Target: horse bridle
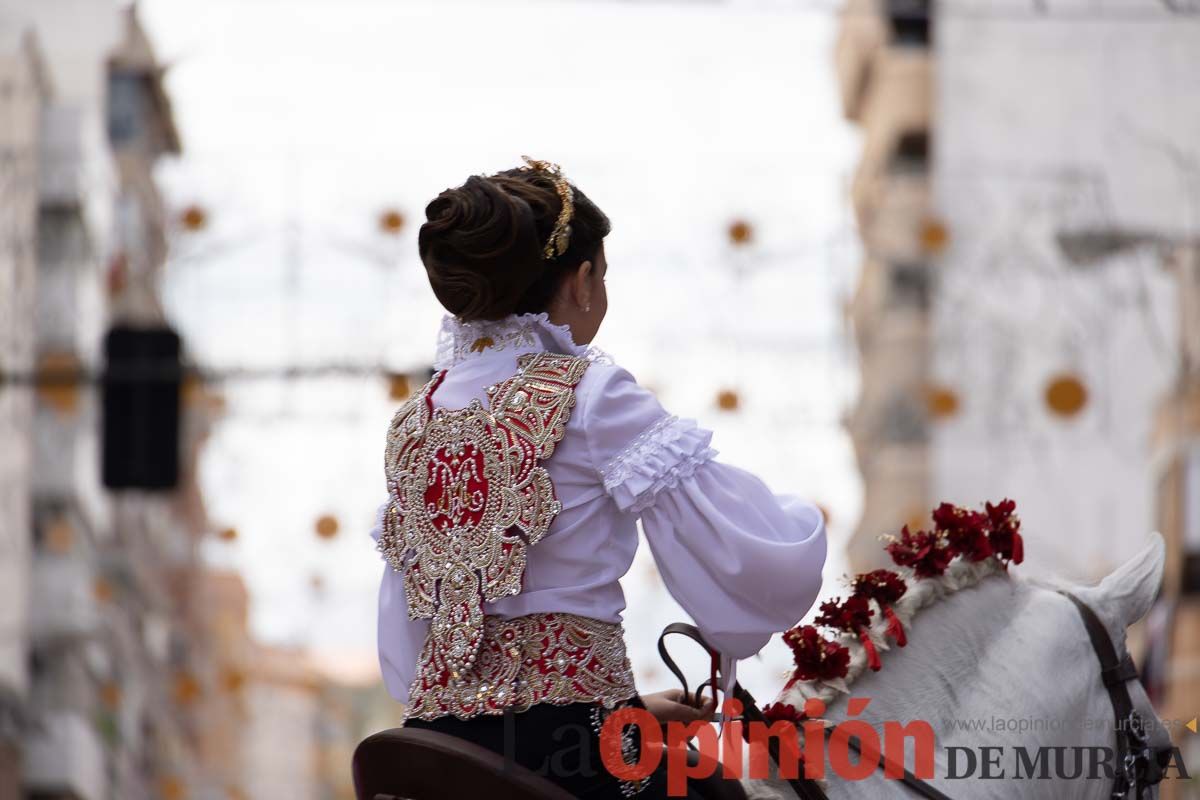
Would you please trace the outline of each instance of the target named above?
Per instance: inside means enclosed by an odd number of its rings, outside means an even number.
[[[1139,677],[1136,667],[1128,654],[1119,657],[1107,629],[1091,607],[1070,592],[1058,590],[1059,594],[1070,600],[1080,615],[1100,664],[1101,678],[1113,707],[1116,726],[1116,762],[1112,798],[1142,800],[1150,788],[1163,779],[1162,767],[1151,748],[1144,722],[1136,710],[1126,683]],[[696,627],[685,623],[674,623],[663,629],[658,642],[658,651],[663,662],[682,684],[685,697],[692,698],[683,672],[667,652],[665,640],[668,635],[679,634],[696,641],[715,658],[715,650],[706,643]],[[904,768],[899,781],[916,794],[929,800],[952,800],[948,796]],[[742,719],[748,722],[766,720],[753,697],[740,684],[734,683],[733,694],[744,708]],[[829,800],[823,789],[815,780],[799,778],[787,781],[802,800]],[[769,756],[778,765],[780,756],[778,737],[769,737],[768,742]],[[699,699],[705,687],[712,683],[711,679],[697,687],[695,698]],[[857,755],[860,751],[857,741],[850,739],[848,744]],[[833,728],[826,728],[826,737],[831,734]]]
[[[1128,653],[1119,658],[1107,629],[1091,607],[1070,592],[1057,590],[1071,601],[1081,616],[1093,648],[1100,662],[1102,681],[1107,691],[1113,708],[1116,725],[1116,771],[1111,798],[1133,797],[1141,800],[1150,787],[1160,782],[1163,776],[1162,766],[1155,757],[1144,722],[1134,707],[1127,683],[1138,678],[1137,669]]]

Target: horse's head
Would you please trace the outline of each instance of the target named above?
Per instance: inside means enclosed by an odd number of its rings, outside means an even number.
[[[1109,749],[1117,756],[1112,765],[1119,774],[1122,767],[1121,755],[1126,751],[1149,756],[1143,775],[1148,782],[1156,783],[1171,753],[1170,735],[1157,716],[1130,660],[1126,642],[1126,629],[1147,614],[1159,592],[1163,576],[1164,548],[1162,537],[1155,533],[1142,549],[1095,585],[1083,586],[1033,580],[1027,581],[1016,627],[1032,631],[1024,640],[1029,681],[1014,701],[1039,708],[1043,718],[1061,723],[1059,729],[1030,734],[1026,743],[1049,747],[1071,746]],[[1092,775],[1093,780],[1072,780],[1058,786],[1055,796],[1070,798],[1104,797],[1118,784]],[[1139,722],[1144,728],[1144,740],[1131,739],[1129,732]],[[1138,721],[1129,721],[1130,711]]]
[[[1171,741],[1130,666],[1119,666],[1109,671],[1107,686],[1096,644],[1109,649],[1104,660],[1109,667],[1127,657],[1126,628],[1146,615],[1157,596],[1162,578],[1165,545],[1157,534],[1143,549],[1093,587],[1027,580],[986,561],[975,565],[958,560],[940,577],[914,582],[894,609],[909,632],[907,648],[889,647],[881,672],[866,670],[862,648],[849,638],[840,640],[852,651],[849,693],[872,700],[860,717],[877,726],[888,720],[927,720],[933,725],[938,749],[934,783],[951,797],[1004,798],[1014,796],[1014,783],[987,779],[978,771],[951,781],[948,760],[952,751],[1001,752],[1011,780],[1017,752],[1048,765],[1050,780],[1034,780],[1032,773],[1019,783],[1020,797],[1083,800],[1111,797],[1116,783],[1090,762],[1107,750],[1111,767],[1125,718],[1119,719],[1111,692],[1127,695],[1130,708],[1144,724],[1150,764],[1146,774],[1153,782],[1171,750]],[[819,697],[829,704],[826,716],[833,723],[848,719],[844,690],[819,682],[790,684],[779,700],[799,708],[808,697]],[[836,777],[831,781],[830,798],[857,796],[907,797],[909,790],[876,774],[863,783],[842,784]],[[881,645],[887,641],[883,620],[876,620],[871,632]],[[1084,619],[1095,617],[1092,633]],[[1095,779],[1078,779],[1095,772]]]

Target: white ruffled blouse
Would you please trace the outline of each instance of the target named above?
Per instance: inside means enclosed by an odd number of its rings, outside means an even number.
[[[599,350],[574,344],[568,328],[551,324],[545,314],[525,314],[494,322],[463,323],[450,316],[443,321],[435,367],[448,372],[433,396],[434,407],[464,408],[473,398],[486,404],[485,388],[517,373],[517,356],[542,350],[585,356],[592,362],[576,389],[576,405],[554,454],[544,463],[563,507],[544,538],[529,551],[522,593],[484,604],[485,613],[511,617],[540,612],[566,612],[619,623],[625,603],[619,580],[631,566],[638,543],[636,522],[639,518],[666,588],[695,621],[708,642],[721,651],[725,675],[732,681],[734,662],[758,652],[774,633],[787,629],[803,616],[818,595],[826,552],[824,520],[815,505],[795,497],[774,495],[755,475],[716,460],[710,433],[692,420],[673,417],[627,372]],[[383,676],[390,695],[405,703],[429,622],[408,617],[402,576],[385,567],[379,598],[378,645]],[[371,534],[378,540],[383,505]],[[492,343],[481,350],[476,343],[485,336]]]

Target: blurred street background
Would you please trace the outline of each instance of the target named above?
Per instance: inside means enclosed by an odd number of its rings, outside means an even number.
[[[383,565],[366,533],[384,496],[383,439],[393,410],[428,377],[440,314],[415,251],[424,205],[448,185],[519,164],[521,154],[552,160],[611,217],[608,318],[596,340],[674,412],[712,428],[722,459],[759,473],[776,491],[807,495],[826,510],[832,543],[825,595],[844,592],[843,575],[883,564],[878,536],[921,523],[936,501],[1017,500],[1028,550],[1020,572],[1094,581],[1134,553],[1154,529],[1168,539],[1168,572],[1162,598],[1130,642],[1161,715],[1186,721],[1200,712],[1200,9],[1197,0],[888,0],[43,0],[0,0],[0,800],[351,799],[349,756],[361,737],[395,724],[399,709],[382,688],[375,653],[375,600]],[[643,692],[673,685],[653,648],[659,629],[683,615],[644,548],[625,580],[630,651]],[[778,640],[740,667],[741,681],[765,704],[781,688],[791,658]],[[1176,727],[1189,766],[1200,772],[1200,735]],[[1200,798],[1198,785],[1173,782],[1171,798]],[[682,663],[700,677],[708,660],[693,652]]]

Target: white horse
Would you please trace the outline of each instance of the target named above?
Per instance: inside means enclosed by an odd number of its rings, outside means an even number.
[[[957,559],[942,577],[914,581],[894,610],[908,631],[908,646],[881,652],[882,670],[867,672],[862,647],[847,639],[852,655],[850,674],[840,687],[811,681],[788,688],[779,699],[800,709],[809,696],[829,700],[825,717],[832,725],[847,719],[865,719],[882,733],[884,721],[928,720],[935,732],[935,775],[927,782],[951,798],[1024,798],[1058,800],[1111,797],[1112,779],[1059,779],[1053,750],[1046,753],[1050,779],[1016,779],[1020,747],[1032,758],[1039,748],[1067,747],[1063,772],[1070,775],[1080,748],[1115,748],[1114,710],[1101,677],[1098,658],[1077,608],[1056,589],[1066,589],[1090,606],[1103,623],[1119,656],[1125,655],[1125,630],[1149,610],[1162,580],[1164,549],[1162,538],[1156,534],[1139,553],[1094,586],[1065,586],[1006,574],[992,559],[972,565]],[[827,768],[823,788],[830,798],[916,798],[911,789],[877,771],[863,781],[845,781]],[[1126,683],[1137,713],[1146,722],[1151,750],[1170,750],[1170,739],[1138,681]],[[778,781],[742,781],[751,800],[795,800],[793,789]],[[989,773],[1004,772],[1002,779],[981,779],[983,747],[1000,747]],[[866,710],[850,718],[845,697],[871,698]],[[967,772],[969,750],[976,759],[972,776],[947,779],[952,752],[957,775]],[[870,638],[887,648],[883,622],[876,614]],[[913,769],[913,744],[909,741],[906,767]]]

